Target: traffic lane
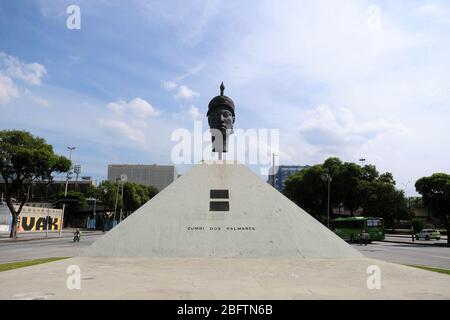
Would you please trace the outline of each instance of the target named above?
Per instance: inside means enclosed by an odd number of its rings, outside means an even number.
[[[18,261],[33,260],[31,259],[58,257],[70,257],[80,255],[86,247],[87,247],[103,235],[91,235],[89,236],[81,237],[80,242],[74,243],[71,238],[66,237],[53,239],[41,240],[36,240],[2,243],[0,246],[0,263],[4,263]]]
[[[450,269],[450,248],[418,245],[405,243],[405,244],[382,242],[373,242],[367,246],[353,245],[353,246],[367,257],[402,264],[409,264],[434,267],[448,269]]]

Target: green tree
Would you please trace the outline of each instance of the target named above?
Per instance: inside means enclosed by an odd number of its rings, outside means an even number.
[[[123,193],[123,202],[124,210],[128,215],[135,211],[156,195],[159,191],[157,189],[151,186],[147,186],[128,182],[124,184]]]
[[[363,214],[366,216],[374,216],[384,218],[387,225],[392,225],[395,220],[405,219],[409,219],[409,212],[407,204],[407,200],[402,190],[397,190],[393,184],[384,180],[380,177],[379,179],[369,182],[367,181],[362,184],[363,194],[363,204],[362,202]]]
[[[450,225],[449,221],[450,217],[450,175],[443,173],[436,173],[428,177],[424,177],[416,181],[415,186],[418,193],[422,195],[424,203],[435,215],[443,219],[447,232],[447,241],[450,245]]]
[[[97,188],[97,198],[102,202],[105,209],[106,210],[113,211],[115,207],[118,188],[117,184],[107,180],[101,182]],[[123,204],[119,201],[122,199],[119,199],[118,204],[118,208],[120,209],[122,205]]]
[[[396,184],[396,183],[392,174],[393,173],[387,172],[382,174],[381,174],[378,179],[378,181],[384,182],[387,183],[394,185]]]
[[[157,189],[151,186],[147,186],[129,182],[126,182],[123,186],[123,195],[121,194],[122,190],[122,185],[118,191],[118,184],[107,180],[106,181],[102,181],[96,189],[89,192],[89,196],[92,196],[100,200],[103,204],[105,210],[110,211],[114,211],[117,202],[117,210],[119,213],[121,209],[125,214],[126,216],[137,210],[139,208],[152,198],[158,193]]]
[[[348,209],[352,215],[361,207],[362,203],[362,189],[361,182],[363,178],[363,172],[362,168],[358,165],[354,163],[350,163],[346,162],[341,165],[333,178],[333,183],[337,198],[340,199],[346,209]]]
[[[68,191],[66,197],[63,192],[59,192],[53,197],[57,204],[57,208],[62,208],[63,204],[66,204],[66,213],[68,217],[71,214],[81,211],[87,207],[87,203],[85,195],[83,193],[74,191]],[[65,221],[69,221],[66,218]]]
[[[26,188],[35,181],[40,180],[51,182],[53,178],[52,174],[56,173],[67,172],[71,166],[71,162],[67,158],[55,154],[51,145],[47,144],[43,138],[35,137],[30,133],[25,131],[9,130],[4,130],[0,132],[0,173],[5,183],[5,193],[6,203],[12,215],[12,223],[10,235],[11,238],[16,237],[17,231],[17,221],[23,207],[28,199]],[[13,197],[18,196],[20,202],[17,211],[14,205]]]
[[[289,177],[285,184],[284,194],[294,202],[305,210],[317,219],[321,221],[321,217],[326,215],[327,197],[327,186],[321,179],[321,175],[324,171],[322,165],[316,165],[303,170]]]
[[[140,193],[138,193],[138,188],[140,187],[134,183],[133,183],[128,182],[124,184],[123,189],[123,200],[124,208],[125,212],[133,212],[139,208],[143,203],[143,200]]]
[[[366,181],[370,182],[374,181],[379,178],[379,173],[374,165],[367,165],[362,168],[362,176],[361,178]]]

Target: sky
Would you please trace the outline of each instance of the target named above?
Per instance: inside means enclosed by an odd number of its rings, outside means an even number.
[[[100,181],[106,178],[108,163],[172,164],[171,152],[176,144],[170,137],[179,127],[192,131],[196,119],[207,129],[206,111],[209,101],[218,94],[221,81],[225,83],[225,93],[234,100],[236,107],[236,129],[278,129],[280,134],[278,160],[280,164],[313,165],[333,155],[352,163],[364,158],[381,172],[392,172],[399,188],[413,196],[415,180],[436,172],[450,172],[450,1],[438,0],[341,1],[303,0],[270,1],[196,0],[189,1],[97,0],[5,0],[0,2],[0,129],[26,130],[47,140],[59,154],[68,155],[67,146],[76,146],[72,160],[82,166],[82,174]],[[69,29],[66,24],[74,12],[66,10],[71,4],[80,7],[80,29]],[[190,165],[178,165],[177,170],[182,173],[189,169]]]

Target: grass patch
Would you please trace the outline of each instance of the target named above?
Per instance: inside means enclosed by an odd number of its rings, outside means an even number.
[[[414,265],[406,265],[408,266],[418,268],[429,271],[441,273],[445,274],[450,275],[450,269],[443,269],[439,268],[429,267]]]
[[[47,258],[31,260],[26,261],[14,262],[0,264],[0,272],[7,271],[15,269],[41,264],[52,262],[60,260],[66,259],[69,257],[58,257],[54,258]]]

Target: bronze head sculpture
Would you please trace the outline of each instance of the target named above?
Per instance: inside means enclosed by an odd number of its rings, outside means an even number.
[[[234,102],[228,97],[223,94],[225,88],[223,82],[220,87],[221,92],[220,96],[213,98],[209,104],[207,113],[208,121],[212,135],[212,151],[221,153],[223,152],[227,152],[228,142],[228,136],[233,133],[233,127],[235,120],[235,109]]]

